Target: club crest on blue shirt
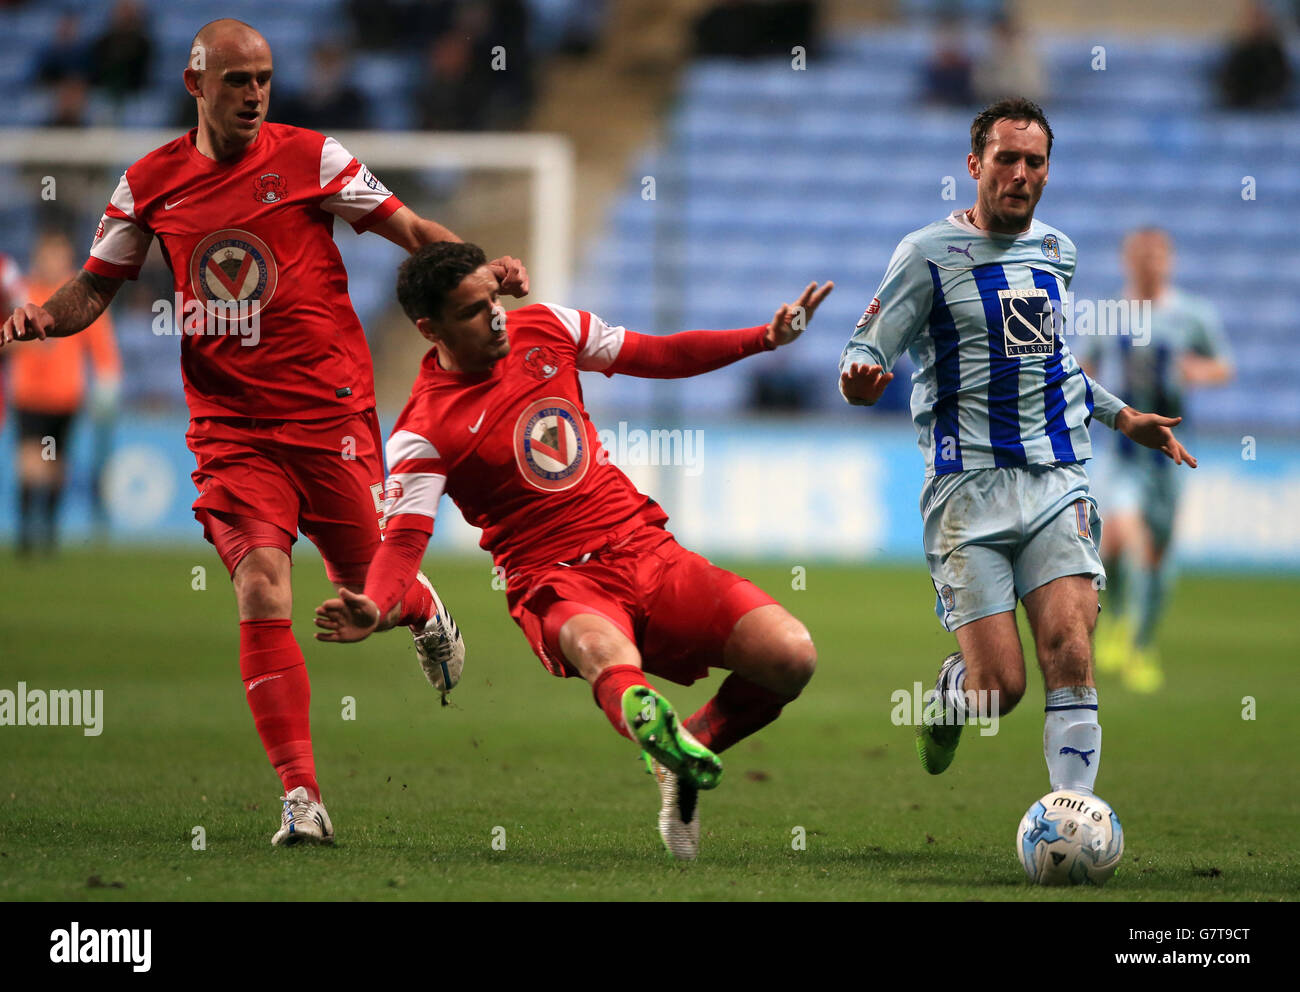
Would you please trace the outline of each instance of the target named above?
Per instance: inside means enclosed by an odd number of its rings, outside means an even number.
[[[1048,233],[1043,239],[1041,245],[1042,252],[1046,258],[1052,261],[1060,261],[1061,258],[1058,239],[1055,235]]]

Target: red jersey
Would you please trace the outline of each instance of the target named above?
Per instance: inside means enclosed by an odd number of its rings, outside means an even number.
[[[254,142],[239,158],[221,163],[201,155],[195,144],[196,129],[143,157],[126,170],[101,220],[85,269],[105,277],[135,279],[156,235],[173,275],[176,294],[171,333],[183,333],[180,362],[191,417],[233,416],[291,420],[323,419],[374,407],[373,369],[365,337],[347,292],[347,275],[332,235],[334,216],[342,217],[360,232],[390,216],[403,204],[333,138],[284,124],[263,123]]]
[[[469,374],[444,371],[432,349],[423,361],[409,401],[399,417],[386,448],[389,472],[385,488],[386,533],[409,528],[431,532],[440,496],[446,490],[470,524],[484,529],[480,544],[508,574],[574,558],[600,545],[613,528],[637,518],[648,524],[662,524],[668,517],[656,503],[638,491],[625,474],[610,462],[583,405],[579,370],[607,371],[624,347],[625,328],[611,326],[591,313],[551,304],[536,304],[508,313],[505,323],[512,350],[487,373]]]

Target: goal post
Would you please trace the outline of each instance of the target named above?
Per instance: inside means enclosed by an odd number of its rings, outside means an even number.
[[[528,254],[524,257],[532,283],[530,296],[536,299],[565,300],[572,282],[575,173],[573,148],[568,138],[557,134],[426,132],[338,131],[329,134],[381,177],[385,169],[420,171],[438,169],[524,171],[530,179]],[[94,127],[81,129],[0,128],[0,163],[18,166],[73,166],[120,169],[179,136],[177,129],[127,129]],[[111,185],[104,188],[97,213],[113,191]],[[39,198],[39,188],[30,194]]]

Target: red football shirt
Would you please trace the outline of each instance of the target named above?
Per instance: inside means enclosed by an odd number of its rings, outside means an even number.
[[[126,170],[100,222],[85,269],[106,277],[135,279],[155,235],[172,272],[180,306],[171,301],[155,320],[181,336],[182,374],[191,417],[234,416],[297,420],[320,419],[374,407],[373,369],[365,337],[347,292],[347,275],[332,234],[335,215],[360,232],[390,216],[403,204],[333,138],[284,124],[263,123],[256,140],[234,161],[218,162],[201,155],[195,146],[196,129],[140,159]]]
[[[480,544],[508,574],[574,558],[601,545],[612,529],[637,517],[651,525],[668,520],[659,505],[638,491],[622,471],[611,463],[584,408],[578,371],[606,371],[620,354],[626,332],[589,313],[551,304],[534,304],[509,313],[505,322],[512,350],[487,373],[465,374],[442,370],[432,349],[423,361],[411,397],[397,421],[386,447],[389,473],[385,489],[386,533],[409,528],[431,532],[440,496],[446,490],[470,524],[484,529]]]

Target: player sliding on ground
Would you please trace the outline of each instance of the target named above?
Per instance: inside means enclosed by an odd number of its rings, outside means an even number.
[[[323,641],[355,641],[394,623],[399,597],[415,576],[445,490],[470,524],[483,528],[482,544],[506,577],[508,609],[544,666],[556,677],[583,676],[615,731],[639,743],[661,790],[660,835],[677,859],[695,859],[699,843],[698,791],[716,787],[723,769],[717,754],[773,721],[806,684],[814,671],[816,652],[806,628],[757,586],[680,547],[664,528],[668,517],[655,501],[639,493],[605,453],[583,406],[579,371],[661,378],[692,377],[795,340],[833,286],[810,284],[796,303],[782,306],[768,325],[728,331],[689,331],[663,337],[642,335],[606,323],[594,314],[551,304],[531,305],[506,314],[498,305],[499,281],[476,246],[449,242],[423,247],[401,266],[397,289],[402,308],[433,347],[426,353],[411,395],[387,444],[386,537],[370,567],[363,595],[344,590],[316,610]],[[715,696],[685,721],[646,679],[648,673],[688,686],[713,667],[730,670]]]
[[[203,26],[194,39],[183,83],[196,102],[198,126],[127,168],[99,224],[85,267],[41,306],[28,304],[4,321],[0,342],[78,334],[103,313],[125,279],[136,279],[156,236],[187,314],[180,346],[182,373],[191,420],[186,439],[196,459],[194,513],[232,578],[238,608],[240,669],[257,732],[284,788],[281,823],[271,842],[277,845],[333,841],[333,825],[320,799],[309,724],[310,687],[304,657],[291,629],[291,550],[299,529],[319,548],[330,583],[360,590],[380,540],[379,505],[383,476],[371,361],[365,337],[346,290],[348,278],[332,234],[335,217],[411,249],[456,235],[407,208],[336,140],[312,131],[266,121],[273,67],[270,48],[259,33],[241,21],[222,19]],[[431,588],[413,576],[401,596],[403,623],[411,625],[422,665],[442,644]],[[516,260],[506,257],[491,263],[511,294],[527,293],[527,274]]]
[[[1030,101],[1015,98],[988,107],[973,120],[968,170],[977,183],[977,204],[906,236],[895,252],[882,283],[840,359],[840,391],[851,404],[873,405],[893,377],[889,370],[906,349],[919,369],[913,378],[912,411],[927,469],[921,498],[925,550],[937,596],[936,612],[961,649],[946,659],[916,739],[921,764],[934,775],[951,764],[972,699],[1008,713],[1026,691],[1025,664],[1015,616],[1017,600],[1024,602],[1046,688],[1044,748],[1051,788],[1092,792],[1098,771],[1101,741],[1091,642],[1104,570],[1094,542],[1100,523],[1083,464],[1092,455],[1088,427],[1093,415],[1139,444],[1164,452],[1173,462],[1197,465],[1170,430],[1180,419],[1137,412],[1085,376],[1061,336],[1062,299],[1074,273],[1075,247],[1065,235],[1032,217],[1047,179],[1052,133],[1042,110]]]

